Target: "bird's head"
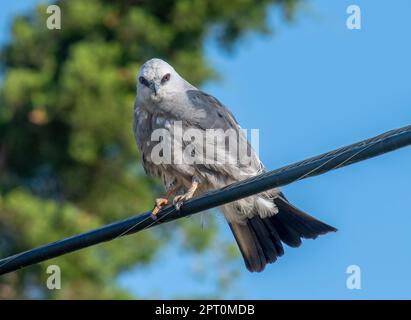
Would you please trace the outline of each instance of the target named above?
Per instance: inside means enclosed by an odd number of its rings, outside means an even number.
[[[178,89],[182,81],[182,79],[170,64],[160,59],[154,58],[147,61],[140,67],[137,80],[137,91],[139,96],[144,99],[150,99],[156,102],[161,100],[170,93]]]

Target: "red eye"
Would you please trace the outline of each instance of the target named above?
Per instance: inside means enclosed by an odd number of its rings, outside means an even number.
[[[163,82],[161,83],[164,83],[170,80],[171,76],[171,75],[172,74],[168,73],[164,75],[161,81]]]

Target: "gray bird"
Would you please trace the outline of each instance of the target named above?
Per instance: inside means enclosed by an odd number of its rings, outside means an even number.
[[[156,199],[156,204],[152,212],[154,217],[172,195],[176,195],[173,202],[177,209],[188,199],[213,189],[221,188],[229,184],[261,174],[265,171],[263,164],[248,143],[245,134],[230,111],[214,97],[199,90],[184,79],[167,63],[160,59],[151,59],[144,63],[139,70],[137,82],[137,95],[134,107],[133,130],[146,173],[162,178],[167,193],[164,198]],[[248,270],[252,272],[261,272],[267,263],[274,263],[284,252],[282,242],[292,247],[301,246],[301,238],[313,239],[336,229],[303,212],[288,202],[283,193],[277,188],[224,205],[220,207],[233,233]],[[209,129],[236,132],[238,143],[245,142],[250,161],[245,164],[234,158],[225,136],[222,144],[217,145],[212,155],[204,156],[206,147],[214,147],[215,140],[199,143],[189,139],[184,139],[184,132],[191,130],[207,133]],[[193,156],[196,161],[177,161],[174,152],[179,148],[187,148],[191,146],[189,157]],[[217,156],[223,156],[232,161],[219,161]],[[175,124],[182,126],[182,132],[177,132]],[[166,158],[171,161],[157,161],[156,155],[162,159]],[[200,161],[199,156],[215,161]],[[162,132],[163,138],[153,137]],[[163,145],[161,151],[157,153],[159,144]]]

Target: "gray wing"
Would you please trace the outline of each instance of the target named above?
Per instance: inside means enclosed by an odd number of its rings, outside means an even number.
[[[202,129],[221,129],[225,130],[232,129],[239,131],[240,128],[235,118],[231,112],[216,98],[204,92],[197,90],[189,90],[185,92],[192,106],[196,109],[200,111],[204,111],[207,116],[200,119],[196,119],[196,122],[191,124]]]
[[[229,129],[234,129],[237,133],[238,137],[247,147],[247,153],[252,155],[252,164],[250,165],[237,164],[238,168],[250,167],[247,170],[252,167],[259,172],[264,172],[264,166],[258,158],[248,141],[246,136],[233,115],[218,99],[206,93],[199,90],[189,90],[185,92],[192,107],[203,112],[208,116],[200,118],[196,118],[195,122],[190,123],[190,125],[204,130],[209,129],[222,129],[225,131]],[[233,170],[233,168],[229,168],[226,164],[225,166],[204,166],[209,169],[212,168],[215,170],[223,171],[233,176],[233,172],[228,172],[225,170]],[[187,122],[190,122],[189,118]]]
[[[149,150],[147,150],[148,146],[147,143],[151,141],[151,119],[149,119],[150,115],[148,113],[144,113],[137,107],[137,103],[136,101],[134,106],[133,121],[133,131],[134,135],[138,148],[140,152],[141,160],[146,173],[151,174],[151,170],[150,165],[146,160],[146,156]]]

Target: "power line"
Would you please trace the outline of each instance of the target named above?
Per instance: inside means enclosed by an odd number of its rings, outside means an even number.
[[[283,186],[302,179],[317,175],[383,154],[406,146],[411,145],[411,125],[399,129],[393,130],[372,138],[314,157],[265,173],[250,179],[235,183],[218,190],[213,191],[186,202],[178,211],[172,206],[166,207],[158,213],[156,221],[152,219],[150,212],[138,215],[77,235],[32,249],[0,260],[0,275],[71,252],[143,230],[147,228],[187,216],[273,188]]]

